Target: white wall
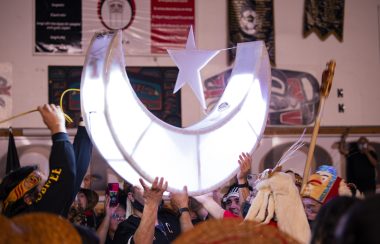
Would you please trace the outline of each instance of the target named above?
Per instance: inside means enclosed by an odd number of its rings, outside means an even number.
[[[379,86],[380,77],[379,36],[379,12],[380,0],[345,0],[344,40],[341,44],[333,35],[321,42],[315,34],[309,35],[305,40],[302,36],[303,0],[274,0],[276,57],[277,68],[298,70],[311,73],[319,79],[327,61],[334,58],[337,63],[334,81],[330,96],[326,103],[322,125],[380,125],[380,114],[377,109],[380,101]],[[33,56],[34,40],[34,0],[18,0],[6,1],[2,0],[0,4],[0,63],[7,62],[12,63],[13,73],[13,115],[32,109],[48,101],[48,90],[47,69],[48,65],[83,65],[84,56]],[[222,48],[226,47],[227,39],[227,0],[196,0],[196,39],[199,48],[209,49]],[[203,115],[199,108],[194,106],[197,102],[188,88],[182,91],[183,125],[188,125],[200,119]],[[37,113],[12,121],[12,127],[44,127]],[[131,65],[172,65],[170,59],[166,57],[156,59],[144,57],[135,57],[129,61]],[[218,73],[226,66],[223,56],[202,71],[205,76]],[[344,88],[344,98],[337,99],[336,94],[336,88]],[[339,114],[337,107],[342,101],[345,105],[347,111],[343,114]]]

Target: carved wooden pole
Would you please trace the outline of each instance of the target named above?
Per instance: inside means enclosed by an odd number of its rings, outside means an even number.
[[[320,102],[318,108],[318,113],[315,122],[308,153],[306,162],[303,175],[302,187],[301,189],[303,190],[307,182],[309,177],[312,159],[313,159],[314,151],[318,134],[324,106],[326,100],[330,92],[336,64],[334,60],[330,60],[326,65],[326,69],[323,71],[320,92]]]

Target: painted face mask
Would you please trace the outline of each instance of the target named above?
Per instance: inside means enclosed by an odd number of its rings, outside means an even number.
[[[338,195],[339,185],[341,178],[337,177],[337,173],[334,167],[325,165],[321,165],[317,170],[317,172],[311,175],[305,187],[301,193],[302,197],[308,197],[314,199],[320,203],[324,203],[328,200],[334,196]]]

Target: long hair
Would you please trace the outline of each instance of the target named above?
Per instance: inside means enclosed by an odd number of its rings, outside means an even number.
[[[350,208],[348,212],[341,218],[337,227],[335,231],[335,238],[334,243],[341,244],[366,243],[380,243],[380,237],[379,233],[380,227],[379,221],[380,217],[379,205],[380,207],[380,194],[376,194],[361,201],[356,204]]]
[[[312,236],[310,244],[315,244],[319,243],[322,244],[329,243],[333,243],[334,237],[334,232],[341,218],[348,210],[352,206],[356,203],[361,201],[357,198],[344,196],[339,197],[339,196],[332,199],[322,206],[318,213],[314,223],[312,232]]]

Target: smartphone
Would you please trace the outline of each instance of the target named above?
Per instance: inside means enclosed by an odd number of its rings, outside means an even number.
[[[118,197],[119,187],[119,183],[108,183],[107,194],[109,195],[110,199],[110,207],[113,207],[117,205],[118,203]]]

